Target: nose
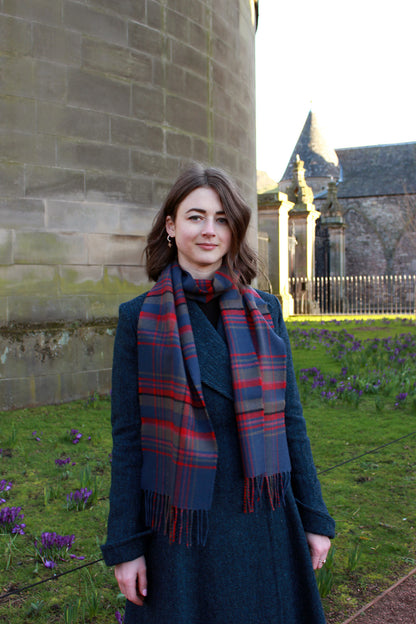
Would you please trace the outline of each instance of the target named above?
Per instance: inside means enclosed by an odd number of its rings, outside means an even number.
[[[204,221],[204,226],[202,232],[203,236],[214,236],[216,235],[215,224],[214,219],[208,218],[207,217]]]

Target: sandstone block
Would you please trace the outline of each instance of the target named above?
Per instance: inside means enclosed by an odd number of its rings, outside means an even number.
[[[146,151],[163,152],[163,132],[161,128],[147,124],[136,119],[130,119],[122,117],[111,117],[111,142],[117,144],[123,144],[141,148],[145,147]]]
[[[0,220],[3,227],[13,229],[19,229],[23,230],[30,229],[43,229],[45,224],[44,205],[42,201],[22,198],[16,199],[0,199]]]
[[[46,216],[49,229],[64,232],[95,232],[100,233],[117,231],[119,226],[119,214],[120,206],[113,204],[100,204],[89,202],[63,201],[50,200],[46,202]]]
[[[71,105],[128,116],[130,107],[130,86],[123,81],[96,74],[82,70],[73,69],[68,71],[68,103]]]
[[[119,201],[123,203],[147,206],[152,203],[152,180],[148,178],[134,178],[118,176],[94,174],[87,172],[86,177],[86,192],[88,200],[94,202],[100,201],[107,202]]]
[[[13,295],[9,297],[9,321],[13,323],[42,323],[60,321],[67,321],[86,320],[88,317],[88,310],[89,302],[87,296],[77,296],[73,295],[65,296],[59,296],[58,291],[53,289],[49,284],[49,294],[39,295],[35,293],[29,296],[21,295]]]
[[[160,31],[150,28],[145,25],[131,21],[128,25],[128,46],[139,51],[154,55],[161,55],[162,51],[162,39]]]
[[[4,53],[23,56],[28,55],[31,50],[31,24],[22,20],[0,14],[0,51]]]
[[[128,17],[139,22],[144,22],[146,15],[146,5],[149,1],[147,3],[143,2],[139,2],[136,0],[118,0],[116,5],[113,0],[88,0],[88,3],[93,5],[110,11],[115,12],[119,15],[127,16]]]
[[[37,127],[39,132],[49,134],[65,136],[97,141],[109,142],[109,119],[107,114],[78,108],[72,108],[65,106],[61,106],[45,101],[39,101],[37,107]]]
[[[58,165],[65,167],[99,171],[108,171],[113,173],[117,172],[122,173],[128,171],[129,165],[129,153],[128,149],[102,144],[78,142],[63,139],[58,141]]]
[[[32,265],[28,266],[15,264],[10,266],[0,266],[0,290],[1,296],[12,296],[24,293],[24,296],[43,294],[50,296],[57,292],[57,279],[55,267],[47,266],[38,266]],[[9,300],[9,311],[13,311],[13,301]],[[12,313],[9,320],[14,321]]]
[[[0,97],[0,127],[19,130],[23,132],[31,132],[35,130],[36,117],[35,116],[35,100],[10,96]]]
[[[2,197],[15,197],[20,195],[24,196],[24,169],[23,165],[15,163],[0,163],[0,193]],[[4,199],[0,199],[0,207],[1,213],[3,213]]]
[[[174,156],[178,157],[182,157],[186,153],[190,154],[192,150],[192,141],[190,136],[177,133],[168,132],[166,136],[166,145],[167,153]]]
[[[65,198],[69,196],[75,199],[84,197],[84,174],[77,171],[52,167],[28,166],[26,167],[25,188],[25,195],[29,197],[36,197],[46,199],[51,197],[60,198]]]
[[[120,233],[137,235],[142,236],[146,236],[150,231],[156,211],[150,208],[139,208],[136,206],[120,206],[120,222],[119,227]]]
[[[79,31],[83,34],[88,34],[106,41],[122,45],[127,45],[127,20],[122,18],[117,14],[111,14],[105,13],[90,6],[80,5],[80,3],[69,0],[64,0],[63,5],[63,23],[65,27]]]
[[[0,130],[0,161],[13,161],[22,163],[43,164],[55,165],[55,141],[53,137],[43,135],[22,133],[15,131],[10,131]]]
[[[103,266],[86,266],[80,265],[78,266],[63,266],[59,267],[60,290],[64,295],[69,295],[73,294],[80,295],[88,295],[92,293],[104,293],[103,270]]]
[[[168,123],[173,127],[179,128],[186,132],[192,133],[201,136],[207,136],[208,125],[207,120],[207,112],[206,108],[181,97],[167,96],[166,101],[166,118]]]
[[[172,63],[188,69],[201,76],[206,76],[208,70],[206,53],[205,40],[203,43],[201,52],[183,42],[174,40],[172,43]]]
[[[161,154],[157,153],[146,153],[132,150],[131,155],[131,167],[133,172],[143,176],[152,176],[162,178],[174,179],[176,177],[180,163],[177,159],[169,157],[165,157]]]
[[[133,85],[132,92],[132,114],[139,119],[158,122],[162,122],[164,118],[164,100],[162,91],[151,87],[140,85]]]
[[[0,265],[9,265],[13,263],[13,232],[8,230],[0,229]]]
[[[34,22],[32,25],[33,31],[33,45],[32,52],[34,57],[48,59],[52,59],[56,62],[64,63],[68,65],[79,65],[81,58],[81,36],[79,33]]]
[[[14,260],[16,264],[31,265],[50,265],[87,263],[87,249],[85,237],[81,235],[72,233],[62,234],[50,232],[23,232],[17,231],[15,235],[14,252]]]
[[[142,252],[144,242],[143,237],[138,236],[120,235],[88,234],[88,260],[89,264],[106,265],[137,265],[139,256]]]
[[[32,59],[25,57],[21,58],[17,57],[2,57],[1,61],[2,67],[0,74],[0,91],[2,94],[32,97],[34,89],[33,63]]]
[[[61,4],[55,0],[36,0],[36,3],[31,0],[3,0],[2,8],[2,12],[6,14],[22,18],[29,21],[33,20],[43,23],[54,25],[60,24],[61,18]]]
[[[118,78],[123,78],[137,82],[152,83],[152,58],[148,55],[123,47],[114,45],[93,39],[84,38],[82,45],[82,63],[84,69],[97,71],[108,74],[112,74]]]
[[[62,65],[44,60],[35,60],[33,70],[34,82],[34,86],[33,90],[35,95],[38,100],[46,100],[58,102],[64,102],[66,98],[66,72],[62,72]]]

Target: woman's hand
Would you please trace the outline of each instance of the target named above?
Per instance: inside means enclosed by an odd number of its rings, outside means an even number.
[[[147,594],[147,581],[146,564],[144,556],[142,556],[134,560],[119,564],[115,566],[115,576],[121,591],[129,601],[139,606],[143,606],[143,601]]]
[[[331,546],[331,541],[327,536],[321,535],[305,532],[306,538],[308,543],[312,561],[312,565],[314,570],[321,568],[324,564],[329,551]]]

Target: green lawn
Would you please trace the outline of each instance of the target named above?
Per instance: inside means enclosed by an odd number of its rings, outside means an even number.
[[[88,401],[0,413],[0,481],[4,479],[0,498],[7,500],[0,507],[21,507],[24,534],[0,533],[0,577],[1,593],[15,590],[100,558],[99,543],[104,542],[109,490],[111,441],[108,398],[93,397]],[[415,353],[416,327],[413,321],[379,319],[371,321],[288,322],[294,357],[310,437],[318,470],[323,471],[374,448],[416,431]],[[381,450],[321,474],[320,478],[326,502],[337,523],[337,533],[331,559],[317,576],[329,624],[337,624],[416,565],[415,540],[416,514],[416,435],[412,435]],[[112,572],[100,562],[15,595],[0,603],[0,620],[12,624],[71,622],[108,624],[117,622],[116,610],[123,612],[124,599],[120,597]],[[39,550],[42,533],[49,531],[64,536],[75,535],[75,540],[55,569],[46,568],[34,544],[36,538]],[[68,509],[67,495],[85,487],[90,494],[84,510]],[[82,436],[75,445],[72,441],[80,432]],[[69,462],[57,467],[55,460],[65,461]],[[69,559],[70,554],[86,559]],[[48,553],[43,552],[43,560],[48,561]]]

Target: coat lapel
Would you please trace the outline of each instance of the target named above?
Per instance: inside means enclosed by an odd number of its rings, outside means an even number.
[[[229,354],[222,322],[220,318],[218,330],[216,330],[195,301],[188,300],[188,307],[200,368],[201,378],[202,382],[232,401],[234,400],[232,386],[232,381]]]

